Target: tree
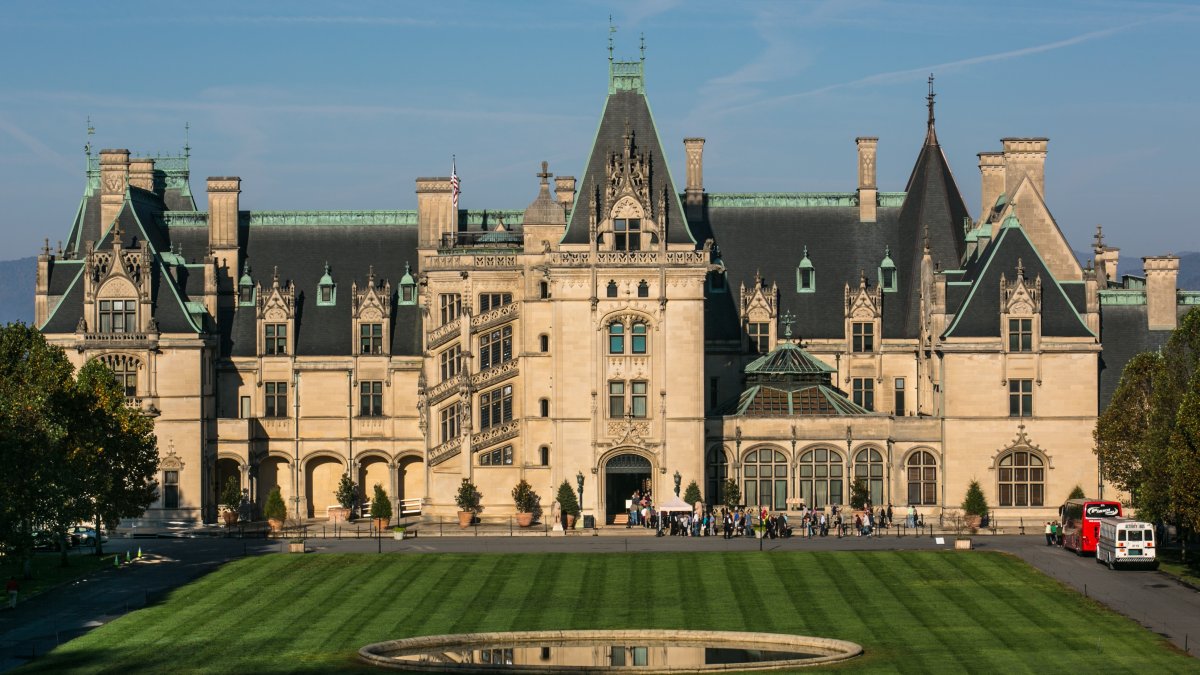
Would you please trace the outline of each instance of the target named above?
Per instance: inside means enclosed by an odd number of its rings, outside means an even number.
[[[476,514],[482,510],[481,504],[482,496],[477,487],[467,478],[463,478],[456,496],[456,503],[461,511]]]
[[[236,476],[229,476],[222,491],[220,500],[222,505],[226,510],[233,511],[237,511],[241,504],[242,495],[239,482]]]
[[[356,487],[348,472],[343,474],[339,481],[335,494],[335,499],[342,508],[349,509],[354,506],[356,499]]]
[[[1094,432],[1095,448],[1104,478],[1120,489],[1142,498],[1146,481],[1156,479],[1147,472],[1147,466],[1156,463],[1153,455],[1161,451],[1148,443],[1154,404],[1154,383],[1164,365],[1163,355],[1158,352],[1144,352],[1136,355],[1126,364],[1117,387],[1108,406],[1100,415]]]
[[[962,510],[966,515],[984,517],[988,512],[988,506],[984,495],[978,480],[971,480],[962,506]]]
[[[538,499],[536,494],[528,482],[522,478],[514,487],[511,494],[515,504],[516,511],[520,513],[532,513]]]
[[[380,483],[375,483],[373,490],[373,495],[370,510],[370,517],[374,519],[382,519],[390,521],[393,513],[391,502],[386,492]]]
[[[851,494],[850,505],[853,510],[861,510],[865,509],[869,498],[869,492],[865,481],[861,478],[856,478],[851,485]]]
[[[702,502],[703,498],[699,487],[695,480],[692,480],[687,486],[684,493],[683,501],[694,506],[697,502]]]
[[[1200,491],[1196,490],[1200,483],[1200,387],[1193,386],[1186,394],[1177,413],[1176,422],[1167,451],[1167,464],[1169,468],[1167,476],[1169,500],[1178,525],[1190,532],[1200,531]],[[1186,560],[1186,537],[1183,537],[1182,557]],[[1200,371],[1193,378],[1193,382],[1200,381]]]
[[[726,480],[724,487],[724,502],[726,507],[731,511],[741,504],[741,495],[739,485],[735,479],[730,478]]]
[[[79,372],[78,389],[90,408],[90,415],[86,422],[78,423],[78,449],[82,454],[82,461],[76,463],[87,477],[84,495],[87,499],[90,512],[95,514],[98,533],[104,525],[114,527],[123,518],[139,516],[158,496],[154,480],[158,467],[158,449],[152,419],[141,410],[127,405],[123,390],[110,369],[101,362],[94,360],[88,362]],[[96,553],[102,554],[102,537],[96,536]]]
[[[287,509],[282,497],[280,487],[277,485],[272,488],[269,494],[263,509],[264,516],[269,520],[285,521],[287,514]]]
[[[560,508],[560,512],[579,517],[580,509],[575,492],[568,481],[564,480],[560,485],[557,491],[557,498]]]
[[[1086,498],[1086,494],[1080,485],[1076,485],[1068,495],[1068,499],[1082,499]]]

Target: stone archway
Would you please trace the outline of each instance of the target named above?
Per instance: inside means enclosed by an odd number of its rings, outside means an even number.
[[[319,455],[308,460],[305,466],[305,483],[304,487],[307,498],[307,518],[326,518],[328,506],[337,506],[336,493],[339,481],[345,470],[345,465],[337,458],[326,455]]]
[[[414,454],[401,456],[397,461],[397,493],[396,498],[400,506],[399,515],[404,515],[404,500],[421,499],[425,497],[424,464],[420,456]]]
[[[289,518],[294,516],[296,507],[293,501],[293,479],[292,466],[288,460],[278,456],[268,456],[259,462],[257,468],[257,481],[257,503],[260,511],[265,505],[271,491],[278,486],[286,507]]]
[[[652,463],[647,457],[631,452],[625,452],[613,456],[604,463],[604,494],[605,524],[612,523],[616,515],[626,512],[626,503],[635,490],[643,493],[650,485],[652,470]]]
[[[373,499],[375,484],[381,485],[391,500],[396,500],[395,487],[391,484],[389,463],[385,457],[378,455],[368,455],[360,459],[357,480],[361,499],[365,502]]]
[[[219,457],[216,463],[216,470],[214,474],[215,485],[214,493],[219,503],[220,502],[226,484],[231,477],[235,479],[242,490],[247,486],[243,484],[241,466],[237,459],[226,457]],[[223,508],[224,504],[218,504],[218,510]]]

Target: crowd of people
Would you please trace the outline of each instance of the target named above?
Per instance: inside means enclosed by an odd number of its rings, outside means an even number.
[[[843,507],[832,505],[828,514],[825,508],[810,509],[803,505],[790,516],[787,512],[772,512],[765,507],[714,507],[697,504],[693,511],[665,512],[656,509],[650,493],[634,492],[629,502],[627,528],[639,526],[656,530],[659,536],[716,536],[720,534],[726,539],[745,536],[754,537],[756,531],[761,531],[763,537],[772,539],[796,536],[807,538],[833,536],[879,536],[882,529],[895,526],[893,505],[875,508],[868,502],[861,512],[847,513]],[[910,505],[904,517],[904,525],[908,528],[924,528],[924,518]]]

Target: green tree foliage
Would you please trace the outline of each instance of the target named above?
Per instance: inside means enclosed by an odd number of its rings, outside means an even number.
[[[512,491],[512,495],[517,512],[526,513],[532,513],[538,504],[539,498],[530,485],[523,477],[514,487]]]
[[[987,514],[988,510],[987,502],[980,485],[977,480],[972,480],[968,487],[962,507],[963,512],[968,515],[977,516],[981,517]]]
[[[864,510],[869,499],[869,492],[865,481],[860,478],[856,478],[851,485],[851,494],[850,505],[853,510]]]
[[[267,519],[272,520],[285,521],[287,513],[286,506],[282,497],[280,488],[277,484],[272,489],[268,496],[263,509],[263,514]]]
[[[726,480],[724,487],[724,503],[726,507],[732,510],[741,504],[741,494],[739,485],[735,479],[730,478]]]
[[[1068,495],[1068,499],[1082,499],[1086,498],[1086,494],[1080,485],[1076,485]]]
[[[1147,469],[1158,462],[1162,449],[1150,444],[1150,430],[1155,402],[1154,387],[1165,362],[1161,353],[1145,352],[1136,355],[1127,363],[1110,403],[1100,415],[1094,432],[1095,448],[1105,479],[1120,489],[1138,496],[1139,503],[1145,504],[1157,494],[1166,495],[1149,483],[1160,483],[1159,477],[1150,473]],[[1165,503],[1158,498],[1159,507],[1151,510],[1162,514]]]
[[[685,502],[692,505],[704,501],[699,487],[695,480],[692,480],[687,486],[684,493],[683,500]]]
[[[460,511],[469,512],[477,514],[482,510],[481,506],[482,496],[477,487],[467,478],[463,478],[456,496],[456,503]]]
[[[373,490],[373,494],[370,509],[370,516],[374,519],[385,519],[390,521],[393,513],[391,502],[386,492],[380,483],[375,483]]]
[[[576,516],[580,514],[580,509],[575,492],[568,481],[564,480],[560,485],[557,491],[557,500],[560,506],[561,512]]]
[[[349,474],[350,473],[344,473],[339,481],[335,494],[335,498],[341,507],[348,509],[353,507],[356,499],[356,487]]]
[[[242,495],[238,479],[234,476],[229,476],[222,491],[220,500],[222,505],[226,510],[233,511],[237,511],[241,504]]]

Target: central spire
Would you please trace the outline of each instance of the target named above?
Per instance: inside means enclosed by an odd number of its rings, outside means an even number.
[[[938,145],[935,128],[935,116],[934,112],[935,100],[936,95],[933,87],[934,77],[931,72],[928,78],[927,108],[928,112],[926,145]]]

